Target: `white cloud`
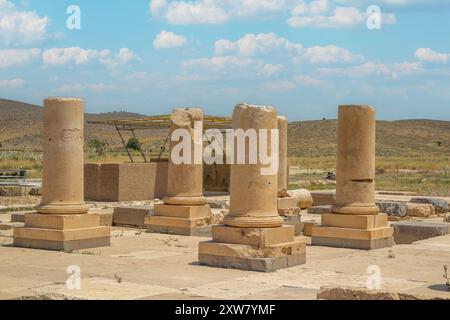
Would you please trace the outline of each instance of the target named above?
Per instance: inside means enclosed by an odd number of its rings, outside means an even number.
[[[342,63],[356,63],[360,62],[365,58],[361,55],[351,53],[348,49],[343,48],[333,45],[327,46],[317,46],[305,49],[305,53],[300,56],[293,59],[292,60],[294,64],[299,64],[305,61],[314,64],[319,64]]]
[[[167,5],[166,1],[164,0],[151,0],[149,5],[150,11],[152,15],[158,15]]]
[[[326,82],[307,75],[298,75],[289,79],[273,81],[269,82],[264,85],[268,90],[273,91],[291,91],[301,87],[320,87],[326,85]]]
[[[252,56],[259,53],[264,54],[278,50],[282,50],[295,53],[300,53],[303,47],[301,44],[293,43],[282,37],[277,36],[275,33],[261,33],[259,34],[248,34],[234,42],[226,39],[222,39],[215,42],[215,54],[222,55],[231,52],[237,52],[241,55],[246,56]]]
[[[153,46],[157,49],[163,49],[180,47],[184,46],[187,42],[187,40],[185,36],[175,34],[175,33],[163,30],[156,37],[153,42]]]
[[[308,3],[304,1],[300,1],[291,11],[292,15],[301,15],[310,14],[315,15],[323,13],[327,11],[329,7],[328,1],[326,0],[316,0],[309,3]]]
[[[0,50],[0,68],[6,68],[6,67],[22,65],[40,57],[41,50],[36,48],[31,49],[12,49]]]
[[[421,61],[430,62],[443,63],[447,63],[450,59],[450,54],[437,52],[429,48],[420,48],[416,50],[415,55],[416,58]]]
[[[395,79],[401,76],[405,76],[421,72],[423,69],[420,62],[404,62],[389,64],[378,63],[372,62],[368,62],[361,65],[349,67],[341,68],[319,68],[318,70],[321,75],[325,76],[348,77],[355,78],[374,77],[374,76],[390,78]]]
[[[0,0],[0,41],[7,45],[14,44],[24,44],[45,39],[47,36],[47,28],[50,21],[48,17],[40,17],[35,11],[26,11],[18,9],[12,2],[5,0]]]
[[[200,24],[219,24],[230,20],[224,9],[219,6],[215,1],[208,0],[198,1],[173,1],[169,3],[159,0],[154,0],[150,2],[150,10],[153,16],[161,16],[167,20],[171,24],[179,25]]]
[[[326,28],[333,28],[352,27],[358,25],[366,25],[368,15],[365,10],[361,11],[357,7],[351,6],[336,6],[330,11],[331,7],[328,0],[316,0],[308,4],[304,2],[301,3],[291,11],[292,16],[287,21],[288,25],[295,28],[311,27]],[[393,24],[397,21],[393,13],[382,13],[382,24],[388,25]]]
[[[140,61],[140,60],[130,49],[126,48],[121,48],[118,53],[113,56],[111,56],[104,58],[100,58],[100,62],[105,65],[109,68],[115,68],[127,65],[132,62],[135,61]]]
[[[86,91],[90,91],[98,93],[116,91],[118,87],[116,85],[112,85],[101,83],[96,83],[92,84],[66,84],[59,87],[55,89],[55,91],[60,92],[66,93],[77,92]]]
[[[22,87],[25,83],[26,82],[22,79],[14,79],[10,80],[0,80],[0,89],[14,89]]]
[[[259,74],[269,77],[278,73],[279,73],[284,70],[284,66],[280,64],[275,64],[277,65],[271,64],[265,64]]]
[[[138,59],[134,53],[128,48],[122,48],[117,54],[113,55],[110,50],[103,50],[85,49],[78,47],[71,47],[67,48],[54,48],[43,51],[43,61],[46,66],[55,66],[69,64],[81,65],[96,60],[109,68],[113,68],[125,65],[134,60]]]
[[[161,17],[171,24],[179,25],[200,24],[219,24],[224,23],[234,18],[247,17],[255,17],[265,13],[281,12],[292,5],[295,0],[207,0],[185,1],[178,1],[152,0],[150,3],[150,13],[156,17]]]
[[[194,59],[185,61],[181,64],[185,68],[191,68],[195,67],[200,68],[203,70],[214,71],[216,72],[221,71],[230,72],[236,69],[242,71],[242,68],[260,65],[261,63],[250,58],[245,57],[227,56],[221,56],[217,57],[207,58]]]

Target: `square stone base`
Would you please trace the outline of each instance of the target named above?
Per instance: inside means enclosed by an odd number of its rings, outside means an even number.
[[[390,237],[379,239],[370,240],[352,239],[326,237],[325,237],[312,236],[312,246],[320,246],[340,248],[367,250],[381,249],[382,248],[391,247],[395,245],[394,239],[392,236]]]
[[[277,199],[278,209],[278,213],[282,216],[289,215],[300,214],[301,210],[301,209],[298,205],[298,199],[291,197],[286,197],[284,198],[279,198]]]
[[[321,246],[326,246],[342,248],[346,248],[368,250],[376,249],[393,246],[395,244],[393,238],[393,229],[390,227],[386,227],[370,229],[358,229],[334,227],[317,226],[312,228],[312,239],[311,241],[312,245]]]
[[[105,237],[85,239],[78,240],[62,241],[35,239],[20,238],[14,237],[13,246],[16,247],[45,250],[60,251],[69,251],[87,249],[110,246],[110,236]]]
[[[393,228],[388,226],[388,218],[386,214],[382,213],[375,215],[349,215],[332,213],[322,215],[322,226],[313,226],[311,231],[312,245],[345,248],[369,250],[395,246],[393,235]]]
[[[237,228],[222,226],[213,226],[213,241],[203,242],[199,244],[199,260],[200,264],[214,267],[239,269],[266,272],[270,272],[303,264],[306,262],[306,241],[302,238],[294,238],[294,226],[283,226],[279,228]]]
[[[209,205],[193,206],[169,205],[162,204],[164,205],[155,205],[154,215],[145,217],[144,221],[146,229],[151,232],[177,235],[196,236],[211,236],[211,228],[210,224],[212,215],[211,214],[211,210]]]
[[[145,218],[153,213],[153,208],[146,206],[140,206],[138,207],[118,207],[114,208],[113,219],[113,223],[115,226],[124,227],[141,228],[145,228]]]
[[[272,258],[256,258],[246,257],[248,258],[239,257],[221,256],[215,255],[199,254],[199,260],[200,264],[213,267],[229,269],[238,269],[248,271],[267,272],[271,272],[304,264],[306,263],[306,253],[296,255]]]
[[[153,233],[157,233],[175,235],[187,236],[206,237],[211,237],[211,225],[200,227],[185,228],[181,227],[164,226],[158,225],[147,225],[147,232]]]
[[[48,215],[33,213],[29,213],[25,215],[25,227],[14,227],[13,238],[14,238],[13,245],[19,247],[49,250],[64,251],[110,246],[110,227],[100,226],[100,216],[93,214],[71,215]]]

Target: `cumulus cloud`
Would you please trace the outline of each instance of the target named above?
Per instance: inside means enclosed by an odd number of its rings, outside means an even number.
[[[317,46],[305,49],[305,53],[300,56],[292,59],[294,64],[299,64],[303,62],[308,62],[314,64],[320,64],[343,63],[356,63],[360,62],[365,58],[361,55],[351,53],[348,49],[343,48],[333,45],[327,46]]]
[[[416,58],[421,61],[439,63],[447,63],[450,59],[450,54],[446,53],[440,53],[433,50],[429,48],[420,48],[416,50],[415,55]]]
[[[291,11],[291,16],[287,21],[288,25],[295,28],[311,27],[326,28],[335,28],[352,27],[358,25],[366,25],[366,22],[369,16],[366,12],[365,7],[363,11],[354,6],[337,6],[333,7],[328,0],[316,0],[309,3],[302,1]],[[396,23],[396,16],[392,13],[382,13],[381,18],[382,24],[388,25]]]
[[[55,89],[55,91],[63,93],[79,92],[86,91],[90,91],[98,93],[102,93],[107,92],[116,91],[118,87],[115,85],[106,84],[102,83],[94,83],[92,84],[66,84],[59,87]]]
[[[132,62],[135,61],[140,61],[140,60],[130,49],[126,48],[121,48],[117,54],[106,57],[107,58],[100,58],[100,62],[105,65],[109,68],[116,68],[127,65]]]
[[[300,53],[303,47],[301,44],[293,43],[282,37],[277,36],[275,33],[261,33],[259,34],[248,34],[234,42],[226,39],[222,39],[215,42],[215,54],[221,55],[232,52],[236,52],[244,56],[252,56],[259,53],[263,54],[281,50],[296,53]]]
[[[296,75],[290,79],[278,80],[269,82],[264,85],[267,90],[274,91],[291,91],[303,87],[318,87],[326,85],[326,82],[308,75]]]
[[[185,36],[175,34],[175,33],[163,30],[156,37],[153,42],[153,46],[157,49],[163,49],[180,47],[184,46],[187,42],[187,40]]]
[[[152,0],[149,5],[152,16],[157,17],[161,17],[171,24],[179,25],[200,24],[219,24],[224,23],[234,18],[256,16],[265,13],[281,12],[291,5],[294,0],[218,0],[175,1],[156,0]]]
[[[216,72],[230,72],[237,69],[242,71],[242,68],[260,66],[261,62],[255,60],[247,57],[225,56],[220,56],[216,57],[195,59],[188,60],[183,62],[182,65],[185,68],[191,68],[196,67],[205,70]]]
[[[4,80],[0,80],[0,89],[14,89],[22,87],[25,83],[26,82],[22,79],[21,79],[17,78],[19,79]]]
[[[0,50],[0,68],[4,68],[14,66],[22,65],[40,57],[41,50],[37,48],[30,49],[12,49]]]
[[[50,21],[48,17],[42,17],[33,11],[27,11],[19,9],[15,4],[10,1],[4,0],[0,0],[0,41],[7,45],[16,44],[25,44],[45,39],[47,36],[47,28]]]
[[[269,77],[276,74],[281,72],[284,70],[284,66],[280,64],[265,64],[260,72],[261,75]]]
[[[319,68],[319,73],[324,76],[345,77],[357,78],[372,77],[374,76],[395,79],[401,76],[405,76],[409,75],[423,71],[423,69],[420,62],[404,62],[389,64],[378,63],[372,62],[368,62],[361,65],[349,67],[341,68]]]
[[[54,48],[45,50],[42,56],[44,64],[48,66],[55,66],[69,64],[82,65],[95,60],[108,67],[109,68],[113,68],[126,65],[132,61],[138,60],[137,56],[128,48],[122,48],[116,55],[112,54],[110,50],[103,50],[85,49],[78,47],[69,47],[67,48]]]

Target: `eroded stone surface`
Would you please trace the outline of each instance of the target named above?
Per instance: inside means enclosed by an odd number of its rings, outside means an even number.
[[[450,229],[450,224],[444,223],[435,223],[414,221],[412,222],[400,222],[392,223],[392,227],[394,228],[394,236],[396,244],[410,244],[414,242],[440,236],[447,235]]]
[[[435,208],[433,205],[429,204],[424,204],[412,203],[408,202],[410,203],[406,203],[407,211],[407,215],[413,217],[420,217],[425,218],[431,216],[435,214]]]
[[[411,203],[421,203],[430,204],[434,206],[435,208],[435,212],[438,213],[446,213],[450,211],[449,204],[446,200],[437,198],[421,197],[415,197],[410,200]]]
[[[401,217],[406,217],[408,212],[408,208],[405,204],[401,202],[387,201],[377,201],[376,204],[379,208],[380,212],[388,214],[390,216]]]

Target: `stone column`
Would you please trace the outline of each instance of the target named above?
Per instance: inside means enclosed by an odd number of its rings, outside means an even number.
[[[288,156],[287,157],[288,149],[288,123],[287,118],[283,116],[278,116],[279,141],[279,160],[278,183],[278,197],[284,197],[288,188],[289,179]]]
[[[296,235],[299,234],[302,227],[301,216],[300,217],[301,208],[297,199],[288,193],[289,181],[288,154],[288,121],[286,117],[282,116],[278,116],[279,144],[279,159],[278,182],[278,189],[277,196],[278,194],[277,205],[279,215],[284,217],[284,223],[294,225],[296,228]]]
[[[206,204],[206,200],[203,195],[203,163],[195,163],[195,145],[202,150],[203,144],[203,113],[201,109],[195,108],[189,108],[187,109],[175,109],[171,116],[171,135],[178,129],[186,130],[190,133],[191,151],[189,157],[191,160],[191,164],[175,164],[171,156],[169,156],[167,196],[163,199],[165,204],[174,205],[202,205]],[[178,145],[180,141],[171,141],[170,148],[171,153],[175,145]]]
[[[388,226],[388,219],[385,213],[379,213],[379,209],[375,204],[375,141],[376,133],[375,108],[368,106],[348,105],[339,107],[338,133],[336,201],[331,214],[322,214],[322,226],[312,228],[312,244],[326,246],[341,247],[370,250],[391,246],[393,242],[393,229]]]
[[[278,214],[277,205],[278,177],[277,173],[270,175],[262,175],[260,170],[264,167],[258,158],[257,164],[249,164],[249,142],[247,138],[245,145],[246,164],[231,164],[231,171],[230,200],[230,213],[226,217],[224,221],[225,225],[232,227],[249,227],[262,228],[279,227],[284,223]],[[233,130],[241,129],[245,131],[249,130],[255,130],[256,134],[254,143],[259,147],[259,130],[264,129],[268,129],[267,156],[276,150],[271,150],[270,135],[270,130],[277,129],[278,125],[277,110],[272,107],[260,107],[245,105],[239,105],[234,109],[233,120]],[[235,153],[243,152],[238,149],[237,138],[235,141]],[[237,160],[237,155],[234,156],[235,160]]]
[[[25,217],[25,225],[14,229],[14,246],[20,247],[62,251],[66,251],[106,246],[110,246],[110,227],[101,226],[100,215],[92,213],[88,214],[89,206],[84,203],[84,154],[83,150],[84,134],[84,103],[82,99],[64,98],[49,98],[44,100],[43,121],[43,192],[41,204],[37,208],[37,212],[27,213]]]
[[[233,115],[234,149],[231,145],[227,134],[227,143],[234,152],[234,164],[231,165],[230,212],[224,219],[224,225],[217,225],[212,227],[212,241],[199,243],[199,262],[204,265],[218,267],[269,272],[302,264],[306,262],[306,244],[304,240],[296,239],[294,225],[283,225],[283,220],[279,215],[277,209],[277,194],[278,170],[272,173],[260,170],[266,167],[258,156],[258,152],[269,155],[274,151],[278,162],[277,150],[272,150],[270,140],[267,144],[268,150],[260,150],[259,131],[267,128],[267,136],[271,138],[271,131],[278,128],[277,110],[273,107],[242,104],[235,107]],[[239,149],[238,136],[240,129],[247,132],[247,137],[245,141],[245,150]],[[256,163],[250,161],[250,150],[257,153]],[[237,163],[238,155],[243,152],[245,156],[245,163]]]
[[[339,106],[338,138],[336,182],[336,202],[332,209],[332,212],[343,214],[370,214],[375,215],[379,213],[378,207],[375,204],[375,140],[376,136],[375,123],[375,108],[368,106],[346,106]]]
[[[84,203],[84,177],[83,173],[84,159],[84,103],[82,99],[60,98],[49,98],[44,101],[43,119],[44,123],[43,134],[43,187],[41,204],[38,207],[38,212],[44,214],[58,214],[62,215],[87,213],[89,206]]]
[[[155,204],[154,215],[145,218],[145,225],[149,232],[181,235],[202,236],[210,234],[211,210],[203,194],[203,113],[201,109],[195,108],[187,108],[185,109],[175,109],[170,117],[171,123],[171,139],[168,172],[168,181],[167,196],[163,198],[164,204]],[[184,129],[184,136],[179,141],[175,139]],[[178,159],[184,156],[185,160]]]

